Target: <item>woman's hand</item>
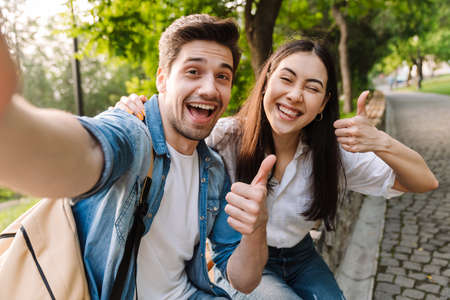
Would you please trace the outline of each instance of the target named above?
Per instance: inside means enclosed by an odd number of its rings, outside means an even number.
[[[344,150],[351,152],[357,152],[382,151],[388,146],[390,138],[387,134],[379,130],[374,126],[371,123],[367,116],[365,108],[365,102],[369,94],[369,91],[365,91],[358,97],[357,108],[357,114],[355,117],[338,120],[334,122],[335,132],[338,141]]]
[[[120,101],[116,103],[115,107],[113,108],[117,108],[127,112],[136,116],[137,117],[141,120],[143,120],[145,116],[145,110],[144,103],[147,101],[147,97],[143,95],[138,96],[137,94],[132,94],[128,96],[129,97],[125,96],[121,97]]]
[[[365,90],[358,99],[357,108],[357,115],[354,117],[335,121],[334,126],[337,139],[344,149],[351,152],[365,152],[372,151],[380,158],[392,168],[396,175],[396,179],[394,183],[393,188],[400,191],[425,192],[437,188],[439,184],[434,175],[428,167],[423,158],[418,153],[401,143],[384,132],[371,125],[367,116],[365,108],[365,102],[369,92]]]

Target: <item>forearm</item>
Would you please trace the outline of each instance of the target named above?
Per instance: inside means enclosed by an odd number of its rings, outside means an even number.
[[[260,282],[263,270],[268,258],[268,252],[265,225],[260,227],[262,227],[250,235],[243,235],[242,239],[239,245],[230,257],[227,267],[227,273],[229,281],[234,288],[244,293],[249,293],[255,289]]]
[[[402,143],[394,139],[384,132],[380,131],[380,138],[381,142],[374,153],[389,165],[393,169],[396,174],[397,179],[400,184],[409,191],[414,192],[424,192],[438,188],[438,182],[422,157],[415,151],[402,144]]]
[[[78,195],[89,190],[97,182],[103,167],[103,155],[100,147],[73,115],[64,112],[55,110],[40,109],[32,106],[16,95],[13,100],[7,107],[0,119],[0,139],[2,143],[0,147],[0,184],[18,191],[37,196],[58,197],[64,196],[68,197]]]

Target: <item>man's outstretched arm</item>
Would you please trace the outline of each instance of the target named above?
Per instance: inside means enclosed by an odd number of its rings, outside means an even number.
[[[17,72],[11,59],[5,41],[0,34],[0,186],[5,186],[21,192],[37,196],[59,197],[64,196],[73,196],[81,194],[92,188],[98,180],[101,174],[104,162],[102,149],[96,140],[84,129],[75,116],[61,111],[36,108],[17,95],[13,95],[16,89],[17,81]]]

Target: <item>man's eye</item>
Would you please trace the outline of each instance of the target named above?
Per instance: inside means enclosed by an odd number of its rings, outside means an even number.
[[[224,74],[220,74],[216,76],[218,77],[216,78],[220,78],[219,79],[228,81],[232,78],[228,75]]]
[[[198,73],[199,72],[195,69],[190,69],[186,72],[193,75],[197,75]]]

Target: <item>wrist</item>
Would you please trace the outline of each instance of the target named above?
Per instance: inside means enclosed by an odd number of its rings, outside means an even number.
[[[378,130],[378,146],[374,152],[376,153],[379,152],[390,152],[393,145],[393,139],[386,133],[384,131]]]
[[[260,243],[267,244],[267,240],[266,223],[264,223],[256,229],[253,233],[244,235],[242,236],[242,240],[245,241],[252,243],[255,243],[262,244]]]

